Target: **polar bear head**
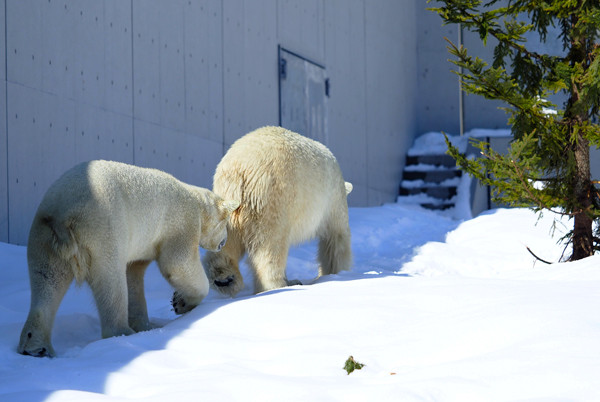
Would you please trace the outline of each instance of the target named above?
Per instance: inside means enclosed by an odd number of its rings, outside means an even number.
[[[227,223],[232,212],[236,210],[240,205],[240,201],[230,200],[224,200],[214,194],[210,195],[217,198],[216,202],[206,203],[209,205],[203,211],[200,218],[200,226],[201,230],[199,246],[210,251],[221,251],[227,240]]]

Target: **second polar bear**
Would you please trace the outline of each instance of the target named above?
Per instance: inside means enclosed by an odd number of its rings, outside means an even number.
[[[203,261],[210,282],[221,293],[232,296],[236,294],[244,287],[238,264],[243,255],[247,253],[247,261],[254,278],[254,289],[255,293],[299,283],[295,281],[289,282],[286,276],[286,265],[289,247],[316,237],[319,241],[318,251],[319,275],[333,274],[350,268],[352,262],[351,239],[348,217],[347,194],[352,190],[352,185],[344,181],[336,158],[324,145],[280,127],[263,127],[245,135],[234,143],[218,165],[214,176],[213,191],[223,198],[241,200],[240,207],[232,213],[228,225],[228,242],[219,253],[207,252]]]
[[[18,352],[39,357],[56,355],[49,340],[58,306],[74,278],[80,285],[84,280],[90,285],[100,317],[102,337],[125,335],[151,328],[148,318],[143,279],[146,268],[152,260],[156,260],[161,273],[175,289],[173,306],[176,313],[181,314],[194,308],[208,294],[209,284],[200,260],[198,246],[215,251],[222,249],[227,237],[227,219],[240,202],[225,201],[209,190],[186,184],[165,172],[109,161],[90,161],[76,166],[65,173],[49,188],[35,215],[30,232],[27,251],[31,289],[31,305],[28,317],[21,334]]]

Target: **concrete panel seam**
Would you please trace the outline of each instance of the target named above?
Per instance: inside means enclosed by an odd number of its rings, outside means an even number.
[[[368,89],[368,72],[367,41],[367,19],[366,0],[362,1],[363,8],[363,14],[362,18],[363,24],[363,47],[364,47],[363,51],[365,67],[364,68],[364,80],[363,82],[364,87],[365,127],[365,136],[367,137],[367,133],[369,125],[369,118]],[[365,186],[368,190],[369,186],[369,176],[370,178],[369,169],[369,141],[366,137],[365,146],[365,151],[366,159],[365,157],[366,169],[367,172],[365,180]],[[369,204],[369,193],[367,190],[367,204]]]
[[[136,143],[135,120],[135,68],[134,45],[134,12],[133,1],[135,0],[130,0],[130,5],[131,43],[131,94],[132,92],[131,101],[131,117],[132,149],[132,160],[134,165],[138,164],[137,163],[136,158]]]
[[[6,0],[4,2],[4,47],[5,51],[4,56],[4,68],[5,66],[4,75],[4,81],[7,82],[8,80],[8,59],[7,55],[8,51],[8,30],[7,25],[8,21],[7,16],[7,5]]]
[[[9,187],[9,164],[8,155],[9,151],[8,147],[9,143],[8,138],[9,134],[8,129],[8,59],[7,55],[8,51],[8,34],[7,25],[8,21],[7,16],[7,3],[6,0],[4,2],[4,53],[5,73],[3,78],[5,83],[5,91],[4,95],[5,99],[5,111],[4,109],[5,117],[5,142],[6,152],[5,156],[6,170],[6,177],[4,178],[6,182],[6,195],[5,193],[7,210],[7,220],[6,224],[7,230],[7,242],[10,243],[10,210]]]
[[[221,94],[222,92],[221,101],[221,114],[222,126],[221,130],[222,146],[222,152],[221,156],[225,155],[225,153],[228,148],[226,144],[225,137],[225,128],[226,130],[225,117],[225,98],[226,100],[225,91],[225,76],[226,72],[225,57],[225,15],[224,2],[221,2],[221,69],[222,73],[221,86]]]
[[[187,74],[186,75],[187,70],[186,67],[188,63],[187,61],[187,57],[185,57],[187,48],[186,47],[186,32],[185,21],[186,23],[185,16],[186,11],[185,9],[185,5],[182,5],[181,9],[182,35],[182,41],[183,67],[183,101],[182,99],[183,107],[183,121],[186,122],[188,121],[187,88],[186,82]],[[185,132],[187,128],[184,123],[183,131]]]

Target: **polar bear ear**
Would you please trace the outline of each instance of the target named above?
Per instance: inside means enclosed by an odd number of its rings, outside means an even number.
[[[226,200],[221,203],[221,207],[226,211],[229,213],[231,213],[234,211],[240,206],[240,202],[235,200]]]
[[[349,182],[345,182],[346,195],[350,194],[353,189],[353,185]]]

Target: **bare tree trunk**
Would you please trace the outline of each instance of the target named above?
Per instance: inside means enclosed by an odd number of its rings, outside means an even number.
[[[574,179],[574,195],[577,201],[578,209],[574,216],[574,224],[572,240],[573,252],[570,260],[579,260],[590,256],[594,254],[593,241],[593,220],[589,214],[589,209],[592,205],[592,201],[590,165],[589,141],[581,135],[579,135],[575,150],[576,176]]]
[[[592,188],[590,168],[590,147],[589,140],[583,136],[582,130],[577,134],[574,146],[574,153],[576,169],[575,176],[572,181],[573,196],[576,200],[572,241],[573,251],[570,260],[579,260],[590,256],[594,254],[593,220],[589,214],[592,203]],[[576,126],[582,127],[585,122],[589,120],[588,111],[578,104],[581,100],[581,92],[578,84],[574,82],[565,115],[573,121]],[[587,51],[588,47],[588,38],[579,31],[571,39],[571,48],[568,56],[572,65],[583,64],[585,69],[589,68],[589,63]],[[578,16],[571,15],[571,23],[574,28],[578,22]]]

